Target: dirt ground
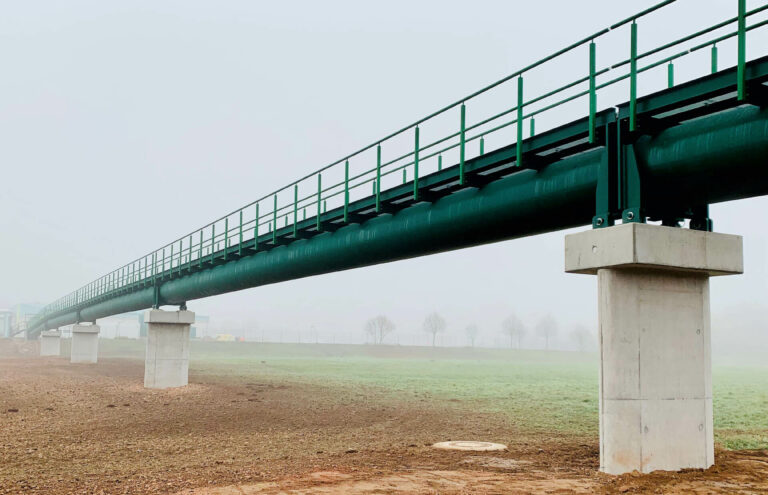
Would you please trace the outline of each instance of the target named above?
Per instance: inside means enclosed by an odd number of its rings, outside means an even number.
[[[716,466],[708,470],[613,477],[598,473],[598,439],[516,431],[516,427],[496,415],[475,414],[470,409],[395,399],[375,389],[255,381],[253,370],[243,376],[191,373],[188,387],[163,392],[143,389],[143,362],[130,359],[102,359],[98,365],[72,365],[62,358],[0,357],[0,493],[62,494],[67,493],[170,493],[182,495],[247,494],[498,493],[768,493],[768,451],[716,452]],[[508,452],[476,453],[436,451],[429,444],[452,439],[484,440],[509,444]]]

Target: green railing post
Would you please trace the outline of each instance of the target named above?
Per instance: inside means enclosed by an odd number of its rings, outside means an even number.
[[[174,243],[171,243],[170,248],[169,272],[169,277],[172,277],[173,272],[173,268],[174,248]]]
[[[210,262],[214,264],[215,256],[214,257],[215,249],[215,223],[210,227],[212,228],[211,237],[211,249]]]
[[[635,131],[636,127],[636,104],[637,82],[637,26],[636,21],[633,21],[631,25],[630,69],[630,100],[629,131]]]
[[[405,184],[407,183],[407,175],[406,170],[407,169],[403,168],[402,173],[402,183]]]
[[[201,268],[202,267],[203,259],[203,229],[201,229],[199,233],[200,233],[199,237],[198,264]]]
[[[259,220],[259,203],[256,203],[255,208],[254,232],[254,250],[258,250]]]
[[[225,220],[224,242],[224,258],[226,261],[228,254],[228,246],[229,248],[228,239],[228,216]]]
[[[272,228],[272,232],[273,244],[276,244],[276,232],[278,223],[277,222],[277,194],[274,195],[273,217]]]
[[[518,83],[517,87],[518,91],[517,98],[517,114],[516,127],[517,131],[516,154],[516,167],[520,167],[522,164],[522,144],[523,134],[522,130],[523,120],[523,95],[524,83],[522,75],[518,77]]]
[[[596,44],[592,41],[589,46],[589,142],[594,144],[595,138],[595,126],[596,104]]]
[[[316,227],[317,233],[321,231],[321,217],[322,183],[322,175],[318,173],[318,182],[317,205],[317,218]]]
[[[738,57],[737,76],[738,100],[743,101],[746,97],[745,73],[746,57],[746,0],[738,0]]]
[[[162,281],[164,278],[165,267],[166,255],[166,250],[164,247],[162,250],[162,263],[160,272],[161,278]]]
[[[297,234],[297,213],[298,191],[298,184],[294,184],[294,192],[293,225],[293,237],[296,238]]]
[[[419,197],[418,193],[419,171],[419,128],[418,126],[415,127],[414,142],[414,175],[413,196],[413,200],[417,201]]]
[[[440,153],[438,156],[438,171],[441,171],[442,169],[442,156]]]
[[[481,137],[479,143],[479,154],[482,155],[484,154],[484,135],[481,135]]]
[[[535,134],[535,119],[536,118],[532,117],[530,119],[530,137],[533,137]]]
[[[243,233],[243,212],[241,209],[239,212],[239,235],[238,252],[238,256],[242,255]]]
[[[376,199],[375,197],[376,212],[380,212],[380,200],[381,168],[381,147],[380,143],[377,147],[377,163],[376,174],[375,191]]]
[[[348,224],[349,202],[349,162],[347,159],[345,162],[345,168],[344,191],[344,222]]]
[[[713,74],[717,72],[718,72],[718,49],[716,44],[713,44],[711,51],[711,73]]]
[[[674,66],[672,62],[671,61],[668,65],[668,88],[673,88],[674,86]]]
[[[466,125],[465,121],[466,115],[466,108],[464,103],[462,103],[460,111],[460,152],[459,175],[459,184],[464,186],[464,178],[465,156],[465,139]]]

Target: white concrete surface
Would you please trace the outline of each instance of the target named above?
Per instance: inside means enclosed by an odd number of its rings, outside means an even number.
[[[650,225],[633,224],[594,230],[566,236],[566,271],[578,273],[598,273],[599,336],[601,357],[600,376],[600,470],[611,474],[710,467],[714,462],[712,403],[709,276],[743,272],[742,241],[740,237]]]
[[[97,363],[98,351],[98,342],[100,327],[96,324],[91,325],[75,324],[72,328],[71,355],[70,363]]]
[[[565,271],[571,273],[597,274],[598,269],[627,267],[670,268],[677,271],[705,272],[712,276],[743,273],[743,240],[741,236],[690,230],[686,229],[636,223],[631,223],[566,236],[565,249]]]
[[[194,320],[195,312],[187,311],[177,311],[149,310],[145,315],[145,320],[147,324],[147,341],[145,359],[145,366],[144,387],[149,388],[161,389],[186,386],[188,382],[189,354],[190,346],[190,327]]]
[[[42,331],[40,338],[40,356],[59,356],[61,347],[61,333],[57,330],[52,330],[48,331]]]
[[[507,446],[503,444],[480,441],[446,441],[444,442],[439,442],[432,445],[433,448],[444,450],[476,451],[480,452],[489,451],[502,451],[507,450]]]

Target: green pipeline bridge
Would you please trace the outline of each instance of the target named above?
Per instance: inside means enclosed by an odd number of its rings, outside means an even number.
[[[127,312],[169,305],[184,307],[189,300],[300,278],[590,224],[597,230],[620,223],[653,222],[705,231],[713,229],[708,210],[710,204],[768,194],[768,52],[756,39],[767,27],[768,4],[748,10],[745,0],[732,0],[733,16],[689,32],[670,33],[676,38],[641,52],[638,41],[655,38],[659,33],[642,31],[645,22],[685,3],[690,10],[699,7],[696,0],[667,0],[590,35],[249,204],[120,267],[49,304],[25,328],[35,338],[41,331]],[[676,81],[682,63],[698,74],[685,81]],[[568,79],[564,67],[577,67],[577,75]],[[488,103],[508,100],[507,106]]]

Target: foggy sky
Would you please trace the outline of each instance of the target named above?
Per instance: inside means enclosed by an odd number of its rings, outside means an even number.
[[[0,165],[2,172],[0,202],[0,308],[27,301],[47,303],[121,265],[497,79],[654,2],[587,1],[368,2],[146,1],[115,2],[81,1],[2,2],[0,21]],[[190,308],[230,326],[251,325],[360,332],[366,319],[380,313],[390,315],[401,333],[420,332],[421,321],[432,310],[442,313],[455,334],[474,321],[485,334],[498,334],[501,320],[513,311],[531,328],[540,316],[552,312],[565,332],[575,324],[596,325],[596,278],[563,274],[563,232],[556,233],[278,284],[188,303]],[[743,306],[767,316],[768,272],[767,198],[712,206],[715,231],[744,235],[746,275],[712,280],[712,314],[728,314]],[[654,29],[641,27],[641,50],[670,38],[670,28],[683,22],[718,20],[735,15],[736,0],[680,0],[683,5]],[[729,44],[722,45],[722,66],[733,63]],[[685,79],[687,66],[682,63],[677,77]],[[750,57],[765,54],[750,46]]]

